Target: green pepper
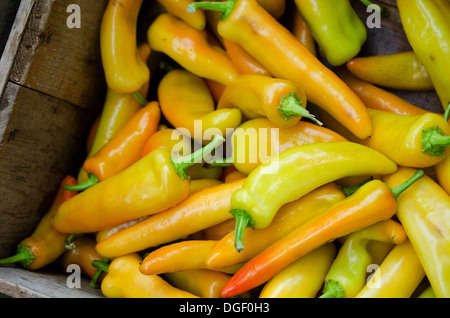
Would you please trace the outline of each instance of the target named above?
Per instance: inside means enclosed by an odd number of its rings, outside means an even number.
[[[349,0],[295,0],[297,8],[307,24],[314,38],[318,45],[320,54],[333,66],[338,66],[345,63],[358,54],[367,37],[366,27],[352,7]]]
[[[445,110],[450,100],[450,30],[450,1],[446,0],[398,0],[397,4],[404,31],[413,50],[426,69]]]
[[[401,224],[393,220],[390,219],[382,221],[363,229],[349,235],[340,249],[327,274],[325,277],[325,281],[323,293],[319,298],[353,298],[364,286],[366,282],[366,273],[369,265],[374,263],[374,257],[370,250],[370,243],[378,242],[390,245],[403,243],[408,238]],[[380,249],[385,257],[390,250],[384,249]]]

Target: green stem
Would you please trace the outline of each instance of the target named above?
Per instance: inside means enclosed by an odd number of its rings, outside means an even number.
[[[229,167],[234,166],[233,159],[231,158],[223,158],[219,159],[216,159],[210,162],[207,162],[206,168],[224,167]]]
[[[445,152],[447,147],[450,146],[450,136],[446,135],[437,125],[433,127],[422,131],[422,151],[433,156],[443,156],[444,152]]]
[[[345,296],[345,290],[344,290],[339,282],[334,280],[327,280],[324,285],[323,294],[318,298],[344,298]]]
[[[403,183],[396,187],[392,189],[391,190],[395,199],[397,199],[399,195],[405,191],[407,189],[414,183],[425,175],[423,170],[419,170],[409,179]]]
[[[190,13],[194,13],[199,9],[217,11],[222,13],[222,14],[220,18],[222,20],[226,20],[229,16],[233,10],[236,4],[237,0],[227,0],[229,1],[219,2],[208,1],[194,2],[190,3],[187,7],[187,11]]]
[[[244,248],[243,236],[246,228],[249,227],[253,229],[254,229],[254,221],[253,217],[248,214],[249,213],[244,210],[240,209],[233,209],[229,211],[232,214],[236,221],[235,230],[234,242],[235,248],[237,252],[241,252]]]
[[[354,186],[348,187],[343,187],[339,186],[339,189],[344,193],[346,197],[350,196],[356,192],[359,188],[368,182],[374,179],[371,177],[364,181],[360,184]]]
[[[211,153],[218,145],[222,144],[225,140],[221,135],[215,135],[210,143],[198,150],[189,155],[182,157],[177,158],[172,155],[171,162],[175,169],[182,179],[190,178],[189,177],[185,170],[189,167],[197,163],[201,162],[204,156]]]
[[[75,238],[81,236],[85,234],[86,233],[79,233],[75,234],[70,234],[66,239],[64,243],[64,246],[66,250],[71,250],[75,248],[75,244],[74,242]]]
[[[98,280],[100,276],[103,272],[108,272],[110,259],[106,258],[104,258],[100,261],[96,260],[95,259],[92,263],[93,266],[97,268],[97,270],[94,274],[89,284],[91,288],[98,288]]]
[[[138,92],[133,93],[133,97],[143,105],[144,105],[144,106],[149,104],[149,101],[142,95],[140,91],[136,91]]]
[[[324,125],[317,118],[306,109],[302,106],[303,100],[299,99],[295,92],[291,93],[281,97],[281,100],[279,105],[277,108],[284,119],[287,120],[294,117],[301,116],[310,119],[320,126]]]
[[[89,179],[79,184],[71,186],[67,185],[64,186],[65,191],[66,190],[73,191],[83,191],[95,185],[100,182],[98,178],[93,174],[88,172]]]
[[[448,103],[447,107],[444,113],[444,117],[443,115],[445,121],[449,121],[450,115],[450,103]]]
[[[17,250],[15,255],[2,259],[0,259],[0,264],[8,264],[19,263],[22,267],[27,268],[31,265],[36,257],[33,254],[30,247],[25,245],[20,244],[17,246]]]
[[[359,0],[361,3],[367,7],[374,4],[372,1],[368,0]],[[378,7],[380,7],[380,11],[381,13],[385,13],[386,11],[385,7],[377,4]]]

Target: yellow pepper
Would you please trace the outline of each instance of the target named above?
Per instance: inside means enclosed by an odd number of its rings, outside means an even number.
[[[435,182],[430,177],[425,176],[399,196],[398,201],[398,209],[396,214],[406,231],[410,241],[426,273],[428,279],[437,297],[450,298],[450,196]],[[384,180],[391,188],[395,186],[411,176],[417,170],[402,167],[395,174],[385,177]]]
[[[441,187],[450,195],[450,177],[449,179],[450,173],[450,155],[444,159],[436,165],[434,166],[437,179],[438,180]],[[447,107],[447,108],[444,114],[444,119],[448,122],[450,115],[450,107]]]
[[[150,75],[149,69],[139,54],[136,43],[137,23],[139,13],[143,0],[110,0],[107,6],[103,16],[100,33],[100,44],[102,60],[107,85],[110,89],[119,93],[135,93],[139,91],[145,83],[149,81]]]
[[[193,14],[188,14],[186,7],[195,0],[157,0],[167,12],[179,18],[187,23],[193,27],[200,30],[204,29],[206,25],[206,18],[204,12],[197,12]]]
[[[208,143],[212,133],[226,136],[228,129],[233,129],[240,125],[242,116],[240,110],[230,107],[226,107],[222,109],[215,109],[215,102],[204,80],[200,77],[184,69],[176,69],[167,73],[162,79],[158,85],[158,99],[160,103],[162,112],[167,120],[179,131],[183,134],[199,143]]]
[[[225,273],[207,269],[196,269],[190,270],[163,274],[164,278],[175,287],[184,290],[202,298],[221,298],[220,293],[223,287],[230,278],[230,275]],[[250,293],[246,293],[240,297],[248,298]]]
[[[402,226],[397,222],[390,219],[382,221],[363,229],[349,235],[332,264],[325,278],[324,291],[320,298],[352,298],[364,287],[366,280],[366,272],[369,265],[375,263],[368,249],[368,243],[374,241],[389,244],[402,244],[407,238],[406,234]]]
[[[259,296],[261,298],[314,298],[322,286],[323,280],[336,254],[336,249],[333,243],[328,243],[301,257],[296,261],[287,266],[267,282],[264,286]]]
[[[290,127],[296,124],[303,117],[311,119],[320,125],[322,124],[311,114],[306,109],[306,97],[304,91],[292,81],[262,75],[244,74],[226,86],[224,91],[217,105],[217,109],[222,109],[237,108],[241,110],[244,118],[250,119],[266,117],[276,125],[280,127]]]
[[[334,143],[320,143],[298,146],[288,149],[259,166],[249,174],[242,188],[233,193],[231,200],[231,212],[236,220],[235,244],[238,251],[244,250],[242,238],[243,232],[248,225],[255,228],[264,228],[269,225],[279,208],[283,205],[298,199],[317,187],[344,177],[354,176],[377,175],[391,174],[397,170],[397,165],[392,161],[377,151],[365,146],[350,142],[338,142]]]
[[[424,66],[412,51],[382,55],[363,57],[356,57],[346,63],[347,69],[355,76],[360,79],[376,85],[394,89],[407,90],[434,90],[434,87]]]
[[[423,268],[418,258],[410,241],[408,239],[403,243],[395,246],[382,263],[379,268],[375,271],[362,289],[354,298],[409,298],[413,293],[425,276]]]
[[[417,0],[398,0],[397,4],[403,28],[406,34],[408,40],[415,54],[425,67],[445,110],[450,102],[450,75],[448,71],[450,68],[450,30],[449,26],[450,14],[450,1],[432,0],[427,1]]]
[[[201,77],[213,80],[222,84],[226,85],[238,77],[239,73],[225,52],[210,44],[207,40],[207,36],[206,32],[196,29],[184,22],[166,13],[163,13],[157,17],[148,30],[147,36],[148,42],[153,50],[164,53],[174,60],[187,70]]]
[[[235,234],[233,230],[222,237],[212,249],[208,256],[207,263],[213,267],[226,267],[245,262],[255,256],[273,243],[285,236],[292,231],[313,219],[319,216],[322,212],[333,204],[345,198],[345,196],[335,183],[329,183],[314,190],[297,200],[287,204],[280,208],[270,225],[263,229],[255,229],[257,230],[246,229],[243,236],[246,243],[246,247],[242,252],[237,252],[234,245],[234,238]]]
[[[140,272],[139,267],[142,260],[138,254],[135,253],[117,257],[108,265],[98,261],[93,262],[94,266],[101,268],[107,273],[101,284],[101,290],[104,296],[108,298],[198,298],[197,296],[172,286],[158,275],[145,275]]]
[[[94,232],[107,229],[141,217],[159,212],[172,207],[182,201],[190,194],[190,181],[184,169],[193,164],[225,140],[218,135],[211,143],[188,156],[177,158],[173,157],[170,152],[158,148],[120,173],[100,182],[80,193],[71,200],[64,202],[59,208],[52,220],[53,227],[64,233],[81,233]]]

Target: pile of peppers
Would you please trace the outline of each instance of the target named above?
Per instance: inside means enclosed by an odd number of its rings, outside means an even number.
[[[223,1],[157,0],[160,11],[150,23],[143,44],[136,37],[144,0],[110,0],[104,13],[100,33],[100,46],[107,87],[104,108],[92,127],[86,142],[86,158],[75,177],[69,174],[62,180],[53,204],[31,235],[18,244],[16,255],[0,260],[0,264],[16,263],[29,270],[38,270],[57,261],[63,270],[71,264],[79,265],[91,284],[109,298],[391,298],[450,298],[450,2],[446,0],[397,0],[398,12],[412,51],[376,56],[363,56],[359,54],[367,38],[366,26],[356,13],[350,0],[227,0]],[[394,93],[396,88],[405,91],[435,91],[443,107],[440,112],[427,111],[425,105],[413,105]]]

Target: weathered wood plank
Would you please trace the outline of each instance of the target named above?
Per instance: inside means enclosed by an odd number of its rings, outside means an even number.
[[[0,0],[0,6],[2,9],[0,12],[0,57],[2,53],[8,39],[10,31],[14,22],[16,13],[20,5],[21,1],[13,0]]]
[[[76,173],[84,158],[86,133],[93,119],[92,113],[84,109],[55,98],[10,82],[7,86],[3,97],[0,103],[0,112],[4,134],[0,144],[0,196],[1,200],[0,211],[0,257],[4,257],[13,253],[16,245],[19,241],[31,233],[42,215],[46,212],[54,198],[54,193],[63,177],[68,173]]]
[[[102,294],[100,289],[94,289],[89,286],[89,280],[85,277],[81,277],[80,282],[80,288],[69,288],[67,284],[68,274],[61,273],[56,271],[44,269],[38,272],[34,272],[15,267],[0,267],[0,291],[8,296],[16,298],[103,298]]]
[[[103,103],[106,86],[101,61],[99,38],[99,33],[103,12],[107,4],[107,0],[90,1],[86,0],[48,0],[36,2],[31,13],[10,74],[9,80],[76,105],[83,107],[95,112],[100,112]],[[67,19],[72,12],[67,12],[67,7],[71,4],[77,4],[80,8],[81,28],[68,28]]]

